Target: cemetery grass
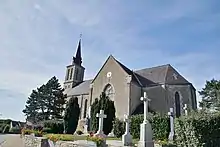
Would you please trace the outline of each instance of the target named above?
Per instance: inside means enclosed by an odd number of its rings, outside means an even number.
[[[87,135],[78,135],[64,134],[46,134],[43,136],[49,138],[51,136],[58,138],[60,139],[58,140],[67,141],[72,141],[83,140],[87,140],[88,135],[87,137]],[[113,137],[109,137],[105,139],[110,140],[119,140],[119,141],[123,139],[119,138]],[[133,143],[137,143],[138,141],[138,139],[133,139]]]

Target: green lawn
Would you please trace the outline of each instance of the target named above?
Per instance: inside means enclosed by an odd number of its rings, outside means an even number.
[[[79,140],[87,140],[87,136],[83,135],[80,136],[78,135],[62,134],[47,134],[43,136],[46,137],[52,136],[51,135],[56,137],[60,139],[59,140],[67,141],[71,141],[76,140],[74,141]],[[111,137],[105,139],[109,140],[123,140],[121,138]],[[134,144],[138,142],[138,139],[133,139],[133,142]]]

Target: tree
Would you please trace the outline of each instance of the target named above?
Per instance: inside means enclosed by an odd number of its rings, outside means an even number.
[[[110,98],[106,96],[104,92],[101,93],[99,100],[97,99],[94,100],[96,101],[92,104],[91,109],[91,120],[92,130],[97,131],[98,129],[98,117],[97,119],[96,114],[100,112],[100,110],[104,110],[104,112],[107,116],[108,117],[104,119],[104,126],[103,128],[104,134],[108,135],[111,131],[113,127],[113,123],[115,119],[115,109],[114,102],[109,99]]]
[[[215,110],[219,111],[220,109],[220,81],[213,79],[210,81],[206,81],[205,88],[203,88],[200,92],[199,90],[199,94],[202,96],[202,100],[199,104],[201,108],[211,110]]]
[[[80,110],[78,102],[78,98],[74,97],[76,98],[71,98],[67,104],[66,107],[64,115],[64,120],[65,130],[67,134],[73,134],[76,130],[78,123],[80,112]]]
[[[64,89],[61,86],[56,77],[52,77],[46,84],[44,84],[35,90],[33,90],[26,103],[25,108],[23,111],[27,117],[27,121],[28,120],[32,122],[36,122],[45,120],[56,119],[61,119],[62,117],[62,113],[64,110],[64,106],[66,99],[66,95],[63,94]]]

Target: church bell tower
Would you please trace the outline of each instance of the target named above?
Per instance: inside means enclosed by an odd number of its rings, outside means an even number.
[[[81,48],[81,40],[80,38],[78,45],[75,57],[73,57],[72,64],[67,66],[66,69],[66,74],[65,78],[64,87],[65,90],[71,88],[75,87],[78,84],[82,82],[83,82],[84,77],[84,73],[85,69],[82,65]]]

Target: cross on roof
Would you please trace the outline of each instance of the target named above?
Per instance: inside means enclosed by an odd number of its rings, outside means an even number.
[[[96,117],[103,118],[107,118],[107,115],[104,114],[104,110],[100,110],[100,113],[98,113],[97,112]]]

